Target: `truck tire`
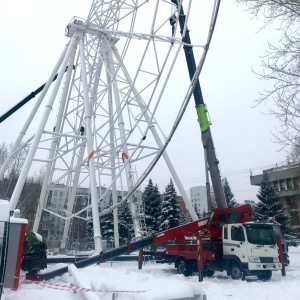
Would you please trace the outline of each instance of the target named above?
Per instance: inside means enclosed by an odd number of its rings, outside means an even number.
[[[264,271],[259,271],[257,274],[258,279],[264,281],[270,280],[272,276],[272,271],[270,270],[266,270]]]
[[[235,280],[237,280],[241,278],[242,276],[242,271],[239,264],[235,262],[233,264],[232,262],[230,274],[232,279]]]
[[[177,263],[177,273],[179,274],[183,274],[185,276],[191,276],[192,274],[192,269],[190,265],[185,259],[181,258],[180,258]]]
[[[214,275],[215,271],[209,270],[205,270],[204,273],[204,277],[212,277]]]

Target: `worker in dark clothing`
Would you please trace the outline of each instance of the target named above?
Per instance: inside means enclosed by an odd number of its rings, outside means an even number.
[[[170,24],[172,27],[172,36],[174,36],[175,30],[175,25],[177,21],[177,18],[174,13],[170,19],[169,18]]]

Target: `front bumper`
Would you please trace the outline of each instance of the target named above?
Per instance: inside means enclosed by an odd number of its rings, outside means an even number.
[[[281,270],[282,268],[282,264],[280,263],[248,263],[248,268],[250,271],[255,270],[261,271],[262,270]]]

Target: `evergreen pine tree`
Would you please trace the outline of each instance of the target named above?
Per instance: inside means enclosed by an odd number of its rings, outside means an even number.
[[[224,180],[223,186],[225,198],[227,205],[227,207],[236,207],[238,205],[235,199],[234,198],[234,194],[232,192],[227,179],[226,177]]]
[[[182,225],[187,223],[189,218],[190,217],[186,217],[188,216],[182,211],[180,211],[180,217],[179,224]]]
[[[118,212],[118,223],[119,235],[123,240],[123,241],[127,242],[131,241],[134,236],[133,224],[131,211],[129,207],[129,203],[126,201],[119,207]]]
[[[100,225],[102,238],[106,240],[110,243],[112,243],[114,240],[113,213],[112,209],[111,211],[104,215],[100,218]],[[111,205],[112,207],[112,199],[111,197],[109,205],[105,208],[109,208]]]
[[[281,225],[281,229],[284,235],[287,240],[291,240],[293,237],[294,231],[289,225],[289,217],[286,215],[282,200],[279,196],[277,192],[269,180],[269,176],[267,172],[264,172],[263,177],[257,197],[260,201],[254,206],[253,213],[253,220],[257,222],[270,223],[278,223]]]
[[[88,214],[89,219],[87,220],[86,227],[85,244],[85,248],[83,248],[87,251],[92,250],[94,250],[95,246],[94,245],[94,237],[93,226],[93,222],[91,210],[90,211],[89,209]]]
[[[145,210],[145,215],[147,231],[151,233],[153,232],[157,232],[159,229],[158,219],[160,215],[161,200],[161,196],[158,189],[157,185],[154,186],[152,181],[150,178],[148,184],[145,188],[142,194],[142,199],[144,204]]]
[[[159,219],[160,223],[160,227],[159,228],[160,230],[164,230],[168,228],[172,228],[178,226],[180,222],[180,209],[179,205],[177,201],[177,196],[175,188],[172,179],[171,179],[169,184],[167,186],[163,195],[162,200],[161,211],[161,215]]]

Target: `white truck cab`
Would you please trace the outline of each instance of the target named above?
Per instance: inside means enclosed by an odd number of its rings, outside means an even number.
[[[261,280],[269,280],[272,275],[272,271],[281,270],[282,266],[279,261],[277,245],[272,226],[269,224],[254,223],[250,222],[249,223],[237,224],[224,224],[222,231],[223,253],[223,260],[228,274],[230,274],[233,279],[238,279],[247,275],[256,275]]]

